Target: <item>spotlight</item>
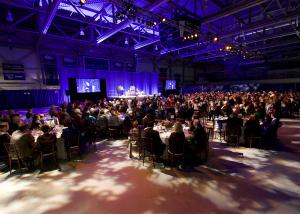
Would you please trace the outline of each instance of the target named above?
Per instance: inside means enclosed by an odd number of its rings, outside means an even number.
[[[231,46],[228,45],[224,48],[228,51],[231,50]]]
[[[166,18],[164,18],[163,17],[162,22],[165,22],[166,20]]]
[[[191,38],[194,38],[194,35],[191,35]]]
[[[83,6],[86,2],[88,0],[80,0],[80,5]]]
[[[188,38],[184,37],[184,41],[185,40]]]
[[[154,20],[153,25],[155,26],[157,24]]]
[[[80,27],[80,36],[85,36],[85,31],[84,33],[83,27]]]
[[[14,20],[13,16],[10,10],[8,10],[7,13],[6,18],[7,22],[13,22]]]
[[[198,34],[193,35],[196,37],[198,37]]]
[[[125,45],[129,45],[129,42],[127,37],[126,36],[124,43]]]
[[[214,42],[218,42],[219,40],[219,38],[218,37],[214,37],[213,40]]]
[[[188,36],[188,39],[190,39],[190,36]]]

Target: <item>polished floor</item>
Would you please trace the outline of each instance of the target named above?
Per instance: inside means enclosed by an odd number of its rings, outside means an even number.
[[[279,137],[284,146],[277,150],[261,150],[253,148],[230,148],[221,143],[212,142],[210,158],[207,165],[184,171],[174,169],[158,167],[154,169],[148,162],[144,165],[136,159],[129,159],[125,140],[99,142],[97,152],[89,154],[80,161],[61,164],[62,172],[55,170],[20,174],[14,173],[9,176],[7,172],[0,174],[0,214],[24,214],[51,213],[55,214],[64,213],[72,214],[127,213],[133,214],[138,213],[262,213],[283,213],[288,214],[299,213],[300,205],[300,120],[284,120],[279,132]]]

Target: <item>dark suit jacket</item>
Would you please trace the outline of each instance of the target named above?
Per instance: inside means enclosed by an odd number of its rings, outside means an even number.
[[[153,128],[148,128],[150,127],[146,128],[145,127],[142,137],[151,138],[153,143],[153,151],[155,154],[159,154],[162,153],[162,146],[163,144],[158,131],[153,130]]]
[[[192,143],[198,151],[199,150],[206,148],[206,147],[208,143],[208,138],[206,133],[203,127],[202,126],[200,127],[196,127],[193,132],[193,136],[191,140]]]

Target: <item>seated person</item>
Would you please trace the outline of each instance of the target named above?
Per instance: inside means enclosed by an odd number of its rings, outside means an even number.
[[[199,120],[194,120],[194,128],[191,140],[190,150],[192,158],[192,162],[197,164],[200,160],[202,163],[202,161],[206,162],[208,158],[208,152],[209,148],[208,141],[208,137],[206,133]]]
[[[108,127],[108,120],[104,113],[104,111],[105,110],[101,109],[97,118],[96,123],[96,130],[99,131],[106,131]]]
[[[111,114],[108,118],[108,127],[114,128],[118,128],[120,125],[119,119],[117,115],[114,111],[111,111]]]
[[[42,125],[41,119],[39,114],[35,114],[32,119],[32,123],[31,124],[30,129],[40,129]]]
[[[154,123],[153,121],[150,121],[146,124],[148,125],[144,130],[142,137],[150,138],[152,139],[153,147],[153,152],[158,160],[160,156],[162,156],[163,153],[165,149],[166,145],[164,144],[163,143],[159,135],[159,132],[154,130],[153,131]]]
[[[248,142],[250,137],[261,137],[261,127],[258,120],[257,121],[254,115],[251,115],[249,119],[245,122],[245,127],[244,136],[246,144]]]
[[[56,149],[56,136],[53,134],[49,133],[50,131],[50,127],[46,125],[45,125],[41,127],[41,132],[42,130],[44,134],[40,136],[37,138],[37,142],[39,146],[43,146],[40,144],[52,144],[54,145],[54,149]]]
[[[228,136],[232,135],[236,135],[240,137],[241,135],[241,129],[243,125],[243,120],[241,118],[240,119],[236,113],[232,113],[234,114],[231,114],[229,118],[227,119],[226,134]]]
[[[183,130],[182,124],[179,122],[177,122],[175,123],[174,132],[171,133],[169,140],[169,151],[170,149],[172,153],[181,153],[183,152],[183,148],[185,141],[185,136]],[[174,144],[175,142],[177,143],[176,145]]]
[[[14,131],[11,137],[11,143],[15,143],[21,154],[23,159],[28,165],[29,169],[33,167],[33,163],[35,152],[34,154],[36,143],[35,145],[35,140],[33,136],[30,133],[26,125],[21,122],[19,125],[18,130]]]
[[[21,121],[20,116],[17,114],[12,114],[14,115],[10,115],[11,119],[11,121],[9,125],[9,129],[8,131],[11,135],[14,131],[18,130],[19,126],[19,124]]]
[[[6,144],[10,143],[10,138],[11,138],[8,132],[9,126],[7,122],[0,122],[0,162],[1,160],[3,161],[7,161],[8,157],[8,155],[6,150],[4,144]]]

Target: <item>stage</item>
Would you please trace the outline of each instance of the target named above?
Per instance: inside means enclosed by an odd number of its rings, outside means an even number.
[[[145,98],[149,98],[147,97],[151,98],[155,96],[153,95],[135,95],[137,96],[129,95],[123,95],[119,96],[109,96],[108,99],[134,99],[141,100]]]

